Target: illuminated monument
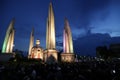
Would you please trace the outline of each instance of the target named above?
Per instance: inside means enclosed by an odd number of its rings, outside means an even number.
[[[36,40],[36,46],[32,47],[31,50],[30,56],[31,55],[29,58],[39,59],[43,60],[43,55],[44,57],[43,52],[44,51],[42,47],[40,47],[40,40]]]
[[[29,49],[28,58],[30,58],[31,52],[31,50],[34,44],[34,30],[33,28],[30,36],[30,38]]]
[[[52,5],[52,3],[50,3],[49,8],[48,16],[47,21],[47,25],[46,38],[46,50],[44,50],[45,56],[44,55],[45,61],[52,62],[57,62],[57,55],[56,46],[55,33],[55,29],[54,16]]]
[[[63,47],[64,51],[61,55],[61,61],[66,62],[73,62],[74,60],[74,53],[73,55],[74,51],[73,53],[73,47],[72,36],[69,24],[67,19],[65,19],[64,29],[63,36]]]
[[[14,25],[15,19],[14,19],[10,22],[10,26],[9,24],[7,31],[6,32],[5,38],[3,43],[2,52],[3,53],[12,53],[13,52],[13,48],[14,44],[13,45],[14,41],[14,33],[15,35]]]

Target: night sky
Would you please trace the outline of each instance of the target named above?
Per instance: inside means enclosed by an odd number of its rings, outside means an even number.
[[[46,40],[46,22],[48,14],[48,9],[50,1],[52,1],[54,12],[55,19],[56,39],[56,45],[58,50],[62,49],[63,36],[64,20],[66,16],[69,22],[72,33],[73,39],[74,51],[76,54],[85,55],[89,55],[93,56],[95,55],[95,51],[97,46],[107,46],[111,44],[112,43],[120,43],[120,0],[0,0],[0,49],[2,49],[3,42],[7,28],[12,18],[15,18],[15,38],[15,42],[14,40],[15,45],[14,49],[18,49],[24,51],[28,51],[30,35],[31,30],[32,32],[32,27],[34,27],[35,33],[34,32],[35,40],[40,38],[41,44],[40,44],[45,50]]]

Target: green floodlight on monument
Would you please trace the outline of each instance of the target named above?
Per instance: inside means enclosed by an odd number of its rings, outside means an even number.
[[[14,35],[15,31],[13,25],[14,27],[15,18],[13,18],[9,25],[7,30],[6,33],[5,38],[3,43],[2,52],[3,53],[12,53],[13,45],[14,39]]]

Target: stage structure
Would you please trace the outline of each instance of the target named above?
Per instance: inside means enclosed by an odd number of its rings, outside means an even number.
[[[45,56],[44,55],[45,61],[50,63],[53,62],[57,62],[57,55],[58,57],[56,47],[55,33],[55,27],[54,14],[52,6],[52,3],[50,3],[49,8],[48,16],[47,21],[47,25],[46,38],[46,49],[44,50]]]
[[[74,56],[73,52],[74,54],[73,45],[72,36],[69,24],[68,20],[65,18],[65,21],[63,35],[63,49],[64,51],[61,55],[61,61],[66,62],[74,62]]]

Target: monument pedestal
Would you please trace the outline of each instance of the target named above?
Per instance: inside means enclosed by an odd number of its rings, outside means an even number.
[[[58,62],[58,57],[57,50],[53,49],[47,49],[45,50],[44,51],[44,61],[48,63],[54,63]]]
[[[62,53],[61,56],[61,61],[64,62],[74,62],[74,60],[75,58],[73,53]]]

